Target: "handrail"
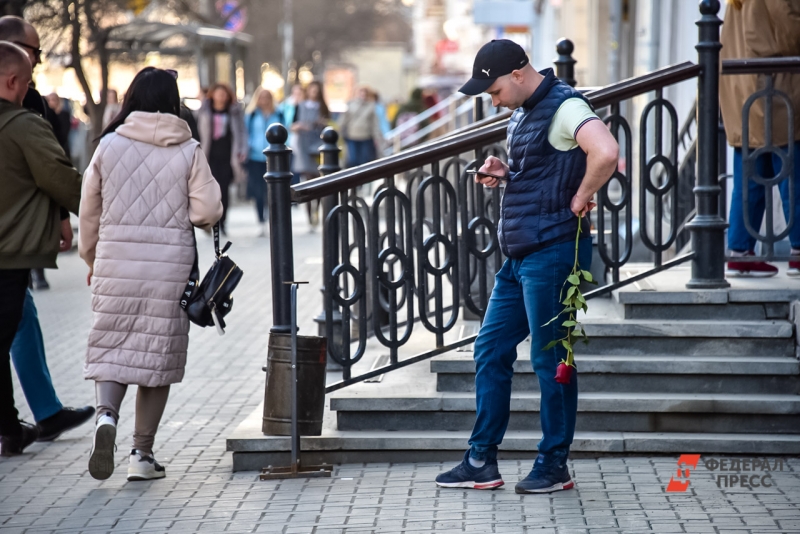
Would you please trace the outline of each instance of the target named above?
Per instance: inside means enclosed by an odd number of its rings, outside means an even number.
[[[452,101],[457,101],[466,97],[458,93],[454,93],[415,116],[414,120],[408,121],[387,132],[384,137],[388,141],[393,139],[403,132],[416,126],[425,119],[427,119],[441,111],[448,109]]]
[[[499,120],[496,116],[485,119],[471,128],[466,126],[463,131],[360,166],[347,169],[322,177],[292,186],[292,199],[297,202],[303,202],[323,197],[417,168],[421,165],[421,160],[432,161],[461,154],[502,140],[506,137],[507,119]],[[586,93],[586,97],[595,109],[604,107],[642,94],[696,77],[702,68],[698,65],[688,61],[683,63],[663,68],[641,76],[620,81],[604,88]]]
[[[796,56],[788,57],[754,58],[723,60],[722,65],[721,74],[726,75],[755,74],[770,74],[778,72],[796,73],[800,73],[800,57]]]
[[[586,94],[595,109],[601,108],[648,92],[694,78],[700,74],[702,67],[690,61],[679,64],[665,67],[644,75],[627,79]]]
[[[325,393],[328,394],[359,382],[420,362],[470,344],[474,343],[477,338],[477,333],[460,339],[452,343],[421,353],[398,362],[374,369],[356,377],[341,380],[326,387]],[[696,253],[690,252],[651,269],[637,274],[626,279],[599,288],[588,292],[583,296],[586,300],[605,295],[683,263],[695,259]]]

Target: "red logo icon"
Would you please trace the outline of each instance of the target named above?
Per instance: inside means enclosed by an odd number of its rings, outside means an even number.
[[[696,469],[698,463],[700,458],[700,454],[682,454],[678,460],[678,467],[676,476],[671,477],[670,481],[666,489],[666,492],[685,492],[688,488],[690,484],[690,479],[691,470]]]

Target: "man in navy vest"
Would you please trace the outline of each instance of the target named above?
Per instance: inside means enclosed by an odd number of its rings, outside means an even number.
[[[491,155],[477,173],[476,181],[490,188],[505,183],[498,233],[500,247],[508,259],[499,271],[483,323],[475,344],[477,419],[462,463],[435,478],[438,486],[483,489],[492,489],[504,485],[495,458],[509,421],[512,374],[518,344],[531,334],[531,360],[541,388],[540,416],[543,436],[538,445],[539,454],[529,475],[516,485],[516,493],[546,493],[574,487],[566,463],[573,438],[577,411],[577,376],[573,373],[569,384],[556,383],[556,368],[567,353],[561,345],[543,352],[542,347],[563,335],[557,322],[543,326],[563,308],[558,295],[573,266],[578,223],[583,227],[579,247],[579,264],[585,271],[590,268],[591,254],[588,213],[594,207],[593,196],[610,178],[617,165],[618,144],[580,93],[558,79],[551,68],[536,72],[521,47],[509,40],[495,40],[482,46],[475,59],[472,78],[459,90],[467,95],[490,94],[493,104],[514,110],[507,132],[508,165]]]

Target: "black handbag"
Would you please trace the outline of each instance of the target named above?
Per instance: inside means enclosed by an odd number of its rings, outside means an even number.
[[[226,325],[223,318],[231,311],[233,303],[232,293],[242,278],[243,272],[225,253],[232,245],[229,240],[220,252],[219,246],[219,224],[213,227],[214,246],[216,259],[202,281],[199,280],[199,272],[197,251],[189,279],[179,305],[186,311],[190,321],[202,327],[215,326],[220,335],[224,335],[224,329]]]

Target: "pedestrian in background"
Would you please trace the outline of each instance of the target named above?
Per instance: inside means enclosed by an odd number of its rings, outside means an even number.
[[[256,90],[246,111],[246,125],[248,133],[248,144],[249,148],[247,164],[248,178],[247,191],[248,197],[255,200],[256,211],[260,227],[260,237],[264,237],[266,233],[266,184],[264,177],[266,170],[266,157],[263,151],[267,148],[266,131],[269,126],[274,123],[283,123],[283,114],[276,109],[273,96],[271,92],[259,86]]]
[[[291,127],[294,122],[299,104],[305,100],[305,90],[301,84],[297,83],[292,85],[290,95],[285,98],[279,107],[284,119],[284,125],[288,131],[287,146],[292,147],[296,146],[296,134],[292,131]],[[293,174],[291,184],[294,185],[300,182],[300,175],[292,170]],[[293,166],[294,153],[290,154],[290,168],[294,167]]]
[[[25,448],[42,435],[39,427],[20,421],[15,407],[9,354],[23,316],[31,268],[56,268],[56,257],[63,242],[72,239],[62,233],[60,205],[77,214],[79,202],[81,176],[66,157],[54,135],[51,126],[40,116],[21,107],[32,78],[32,64],[24,49],[7,41],[0,41],[0,164],[0,292],[0,400],[0,455],[10,456],[22,453]],[[28,387],[38,386],[27,381]],[[48,384],[38,384],[45,389]]]
[[[72,119],[71,113],[67,105],[65,105],[64,100],[59,97],[57,93],[50,93],[45,98],[48,105],[48,113],[52,112],[55,118],[55,122],[54,133],[59,143],[64,150],[67,157],[71,159],[71,153],[69,143]]]
[[[399,135],[401,140],[405,140],[416,134],[419,130],[427,127],[429,121],[426,119],[418,121],[417,116],[426,110],[423,98],[423,90],[420,88],[414,88],[411,93],[408,101],[401,105],[398,109],[393,122],[393,128],[397,128],[410,123]],[[424,136],[419,139],[415,140],[411,145],[424,141],[427,136]]]
[[[331,116],[325,100],[322,85],[315,81],[310,83],[306,89],[306,98],[297,105],[294,120],[291,126],[291,130],[294,134],[292,170],[300,175],[301,180],[309,180],[319,176],[318,167],[319,147],[321,143],[321,132],[329,124]],[[309,221],[312,231],[319,223],[319,200],[313,200],[306,203],[308,212]]]
[[[95,381],[98,414],[89,466],[91,476],[102,481],[113,474],[116,431],[121,404],[129,385],[138,385],[133,443],[128,466],[128,480],[144,480],[165,477],[165,469],[153,458],[153,443],[168,397],[170,385],[182,381],[187,357],[189,320],[179,303],[196,256],[194,227],[210,228],[222,215],[221,192],[198,142],[192,139],[188,124],[180,118],[180,99],[175,76],[164,70],[148,67],[137,73],[127,92],[119,115],[106,128],[84,177],[79,220],[79,253],[89,266],[87,281],[91,286],[93,315],[84,371],[85,379]]]
[[[385,136],[391,129],[390,119],[389,121],[387,106],[382,101],[378,92],[371,89],[369,93],[369,98],[375,103],[376,111],[378,115],[382,135]]]
[[[52,441],[63,433],[89,421],[94,414],[94,408],[90,406],[75,408],[63,406],[57,394],[48,368],[43,336],[33,295],[29,287],[25,295],[23,311],[11,348],[11,356],[19,381],[39,430],[38,441]],[[39,35],[32,25],[17,16],[0,17],[0,40],[12,41],[24,50],[33,68],[40,63],[41,56]],[[32,84],[27,90],[23,102],[24,107],[47,121],[55,132],[58,124],[55,115]],[[72,248],[73,233],[68,210],[63,207],[59,209],[60,221],[60,235],[59,252],[65,252]],[[31,277],[34,287],[45,290],[48,286],[42,266],[31,269]],[[49,221],[49,212],[42,210],[38,212],[43,218],[41,225]],[[71,163],[65,152],[65,160]],[[34,137],[32,142],[39,142]]]
[[[383,137],[377,107],[367,87],[360,87],[357,92],[356,98],[350,101],[346,111],[341,118],[339,126],[341,134],[345,141],[347,152],[346,167],[355,167],[375,160],[383,145]]]
[[[723,47],[720,53],[720,60],[766,57],[800,56],[800,0],[729,0],[720,37]],[[734,148],[733,169],[733,182],[728,231],[728,247],[732,257],[754,256],[756,240],[746,229],[745,216],[756,233],[760,231],[765,210],[766,188],[749,177],[747,192],[748,201],[746,214],[743,205],[742,110],[746,100],[763,86],[758,75],[728,75],[720,77],[720,106],[728,142]],[[794,206],[794,223],[789,235],[792,256],[798,257],[795,261],[790,261],[787,276],[800,277],[800,73],[772,73],[775,90],[789,95],[794,111],[794,139],[787,139],[789,111],[780,98],[775,98],[772,110],[772,144],[787,152],[794,151],[794,174],[780,183],[779,189],[786,221],[790,220],[790,204]],[[765,262],[739,261],[733,259],[727,263],[726,277],[770,277],[778,274],[778,268]],[[751,152],[765,145],[765,98],[754,101],[750,111],[748,146]],[[753,168],[755,175],[767,178],[778,175],[783,167],[778,154],[766,153],[758,157]],[[790,198],[790,180],[793,184],[794,199]]]
[[[105,107],[102,119],[102,125],[105,129],[119,113],[121,109],[121,105],[119,102],[118,92],[114,89],[108,89],[106,92],[106,107]]]
[[[287,96],[279,106],[279,110],[282,114],[284,118],[284,125],[289,129],[295,120],[298,105],[304,101],[306,92],[302,85],[298,83],[292,84],[290,95]]]
[[[198,128],[201,140],[201,147],[207,158],[213,175],[219,184],[222,192],[223,214],[220,220],[220,229],[223,235],[227,235],[226,219],[229,203],[229,190],[247,156],[247,140],[242,109],[237,102],[232,88],[226,84],[218,83],[211,86],[208,92],[208,97],[203,103],[198,116]]]

